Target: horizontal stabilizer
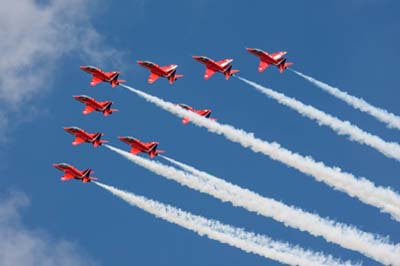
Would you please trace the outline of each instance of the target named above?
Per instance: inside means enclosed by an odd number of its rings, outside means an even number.
[[[279,69],[280,73],[284,73],[282,72],[290,66],[294,64],[291,62],[286,62],[286,58],[279,66]]]
[[[111,82],[111,86],[114,88],[121,83],[126,82],[126,80],[114,80],[112,81]]]
[[[153,158],[157,156],[158,154],[166,152],[163,150],[154,150],[149,153],[150,158]]]
[[[172,84],[173,84],[173,82],[180,78],[181,78],[185,75],[181,74],[174,74],[176,75],[171,75],[169,78],[169,83]]]
[[[107,109],[103,111],[104,116],[107,116],[113,113],[113,112],[117,112],[120,110],[116,109]]]
[[[224,73],[225,75],[226,80],[230,80],[228,79],[236,73],[240,71],[236,69],[234,69],[232,70],[227,71]]]

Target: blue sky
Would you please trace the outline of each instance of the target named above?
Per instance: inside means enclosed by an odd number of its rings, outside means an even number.
[[[327,217],[356,226],[363,230],[389,236],[394,243],[400,242],[399,225],[384,214],[297,171],[192,125],[182,126],[179,119],[142,100],[123,88],[112,89],[108,84],[101,84],[93,88],[89,86],[90,77],[79,69],[80,65],[96,64],[103,69],[122,70],[121,76],[129,85],[173,102],[184,102],[196,108],[210,108],[218,121],[244,129],[263,139],[278,142],[284,147],[369,179],[380,185],[399,191],[399,164],[370,148],[350,141],[280,105],[236,79],[226,80],[218,73],[206,82],[203,78],[204,67],[192,59],[191,55],[205,55],[215,59],[234,58],[234,67],[240,69],[241,76],[284,93],[352,123],[387,140],[399,142],[399,132],[391,129],[325,93],[289,71],[281,75],[276,68],[271,67],[261,74],[257,72],[258,60],[246,51],[244,47],[257,47],[271,52],[285,50],[289,60],[295,63],[293,68],[365,99],[375,105],[400,114],[398,85],[400,81],[396,65],[400,58],[399,19],[398,12],[400,4],[394,1],[307,1],[297,2],[249,1],[233,4],[229,1],[166,2],[162,1],[100,1],[99,5],[74,5],[62,0],[53,2],[25,0],[13,11],[19,18],[2,17],[0,25],[23,25],[6,30],[14,44],[3,57],[0,69],[12,73],[13,84],[5,78],[0,79],[1,123],[4,141],[1,145],[0,183],[3,204],[12,190],[24,192],[31,204],[21,210],[17,229],[43,234],[52,241],[69,240],[81,258],[89,258],[97,265],[280,265],[274,262],[213,241],[161,220],[127,204],[93,185],[59,181],[61,173],[52,167],[52,163],[67,162],[81,169],[91,167],[102,182],[176,206],[185,210],[312,249],[373,266],[379,264],[360,255],[257,215],[176,184],[142,169],[102,147],[95,149],[89,145],[71,146],[72,137],[61,129],[65,126],[78,126],[91,132],[102,130],[113,145],[127,150],[128,146],[118,141],[117,136],[130,135],[146,141],[158,140],[168,156],[191,165],[261,194]],[[172,86],[162,78],[152,85],[147,84],[148,71],[136,64],[136,60],[150,60],[161,65],[178,64],[178,72],[186,75]],[[71,97],[78,94],[86,94],[100,100],[113,100],[119,112],[107,117],[94,113],[84,117],[81,113],[83,106]],[[40,46],[35,54],[26,51],[26,61],[17,59],[23,52]],[[56,14],[44,20],[43,8]],[[33,28],[24,38],[27,25]]]

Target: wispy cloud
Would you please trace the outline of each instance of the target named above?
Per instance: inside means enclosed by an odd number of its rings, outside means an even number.
[[[9,1],[6,8],[0,9],[0,30],[2,38],[0,44],[0,98],[1,106],[0,110],[4,117],[10,110],[15,111],[20,104],[28,102],[40,92],[44,92],[48,89],[55,71],[56,65],[64,56],[72,54],[86,59],[92,63],[101,63],[104,58],[114,57],[120,53],[113,49],[105,47],[101,36],[90,23],[89,0],[56,0],[40,4],[34,0],[20,0],[18,1]],[[1,125],[5,126],[7,119],[2,119]],[[0,131],[5,131],[3,126]]]
[[[82,252],[82,248],[71,242],[64,240],[59,240],[49,235],[42,230],[33,230],[25,226],[21,218],[21,208],[29,206],[29,198],[24,194],[20,192],[14,192],[6,197],[0,197],[0,265],[9,266],[32,266],[36,265],[49,266],[68,266],[72,265],[77,266],[95,265],[95,261]]]

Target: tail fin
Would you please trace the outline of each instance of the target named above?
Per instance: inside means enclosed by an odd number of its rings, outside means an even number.
[[[93,169],[88,168],[87,169],[82,172],[84,173],[82,173],[84,178],[87,177],[85,178],[89,178],[91,173],[95,173],[91,170]]]
[[[97,132],[94,136],[94,140],[96,141],[100,140],[100,139],[104,134],[100,132]]]

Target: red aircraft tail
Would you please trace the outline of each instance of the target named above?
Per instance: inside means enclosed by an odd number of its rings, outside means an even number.
[[[181,78],[185,75],[181,74],[174,74],[176,75],[171,75],[169,78],[169,83],[172,84],[173,84],[173,82],[180,78]]]
[[[278,65],[280,73],[284,73],[282,72],[290,66],[294,64],[291,62],[286,62],[286,59],[284,60]]]
[[[83,179],[82,177],[82,182],[85,183],[87,183],[92,181],[99,180],[97,178],[93,177],[84,177]]]
[[[109,141],[105,140],[100,140],[100,139],[104,134],[100,132],[96,133],[96,134],[94,138],[93,145],[95,148],[102,145],[102,143],[106,143]]]
[[[88,168],[86,169],[82,172],[82,175],[85,177],[89,177],[91,173],[95,173],[91,170],[93,169]]]
[[[228,79],[236,73],[240,71],[241,70],[233,69],[234,70],[230,69],[228,70],[224,73],[226,80],[230,80]]]
[[[114,79],[116,80],[112,80],[111,83],[112,87],[114,88],[121,83],[126,82],[126,80],[122,80]]]
[[[113,113],[114,112],[120,111],[117,109],[107,109],[103,111],[104,116],[107,116]]]
[[[157,156],[157,155],[166,152],[163,150],[152,150],[149,154],[150,158],[152,158],[152,159]]]

